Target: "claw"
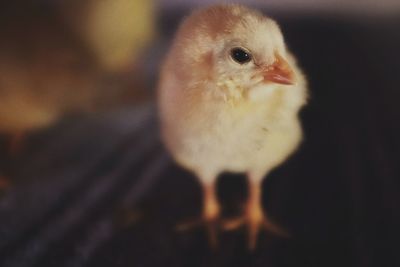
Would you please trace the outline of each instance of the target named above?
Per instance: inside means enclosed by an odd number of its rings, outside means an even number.
[[[205,227],[206,232],[208,237],[210,247],[213,249],[216,249],[218,245],[218,240],[217,235],[218,231],[219,219],[218,217],[212,218],[208,218],[202,217],[202,218],[191,220],[190,221],[179,224],[174,228],[178,232],[183,232],[188,231],[194,228],[198,228]]]
[[[266,231],[274,234],[277,236],[284,238],[290,238],[290,235],[288,231],[282,227],[277,224],[276,224],[269,219],[268,220],[265,216],[263,222],[263,227]]]
[[[194,219],[192,219],[187,221],[176,225],[175,230],[178,232],[183,232],[188,231],[192,229],[199,228],[206,226],[208,229],[208,225],[213,224],[217,225],[217,218],[214,220],[208,220],[203,217],[200,218]]]
[[[235,230],[245,224],[246,220],[244,216],[240,216],[242,217],[238,217],[230,219],[225,220],[221,222],[221,228],[226,231],[231,231]]]
[[[259,236],[260,231],[264,231],[270,233],[283,238],[288,238],[289,236],[288,232],[284,229],[276,224],[272,222],[265,216],[265,215],[261,217],[256,219],[255,220],[250,218],[248,222],[247,221],[248,233],[248,247],[251,251],[255,249],[257,244],[258,234]]]

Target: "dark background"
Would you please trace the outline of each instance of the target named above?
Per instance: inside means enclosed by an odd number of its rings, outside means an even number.
[[[399,126],[400,72],[400,18],[393,16],[341,16],[274,13],[273,17],[280,23],[288,44],[297,57],[309,80],[311,95],[309,104],[301,113],[305,134],[305,140],[298,152],[280,167],[270,174],[264,184],[264,207],[272,217],[290,232],[291,238],[283,239],[261,233],[257,249],[253,253],[246,250],[245,229],[220,233],[218,250],[210,250],[204,230],[200,228],[181,233],[175,231],[176,224],[198,215],[201,207],[201,191],[194,176],[174,164],[159,142],[155,108],[153,100],[119,111],[96,116],[79,116],[66,118],[54,126],[29,135],[26,145],[19,155],[11,157],[2,153],[2,170],[13,178],[13,185],[0,194],[0,266],[97,266],[344,266],[400,266],[400,208]],[[236,215],[246,195],[246,183],[242,175],[223,174],[219,184],[219,197],[225,207],[224,216]],[[160,15],[160,40],[151,55],[163,54],[180,19],[188,10],[176,10]],[[154,59],[153,68],[149,75],[156,78],[158,59]]]

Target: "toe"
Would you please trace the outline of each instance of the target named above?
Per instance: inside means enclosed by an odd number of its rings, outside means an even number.
[[[268,217],[264,217],[263,224],[263,228],[268,232],[280,237],[287,238],[291,237],[287,230],[270,220]]]
[[[221,226],[222,230],[229,231],[235,230],[245,224],[246,220],[245,217],[241,216],[242,217],[239,217],[228,219],[221,221]]]

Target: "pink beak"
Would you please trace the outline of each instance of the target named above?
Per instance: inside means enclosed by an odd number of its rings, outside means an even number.
[[[281,84],[291,85],[294,84],[294,74],[292,70],[287,61],[280,56],[281,55],[276,54],[276,59],[274,63],[263,70],[264,81],[267,82],[271,82]]]

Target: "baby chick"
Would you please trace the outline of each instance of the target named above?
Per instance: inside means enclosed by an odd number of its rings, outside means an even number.
[[[201,182],[204,192],[203,219],[209,224],[214,224],[219,215],[220,209],[216,195],[215,182],[218,175],[225,171],[247,174],[249,183],[249,196],[243,218],[248,228],[250,249],[254,249],[259,231],[262,226],[273,232],[281,232],[280,228],[274,225],[263,211],[261,201],[261,183],[266,174],[283,162],[295,151],[302,139],[302,131],[298,116],[299,109],[306,103],[307,94],[306,81],[294,58],[287,49],[281,32],[276,22],[257,11],[238,5],[216,5],[197,11],[184,20],[178,31],[162,68],[158,94],[162,136],[164,143],[176,161],[184,167],[194,172]]]
[[[95,91],[94,79],[95,73],[90,65],[91,57],[65,29],[57,17],[40,10],[36,5],[27,5],[25,11],[21,6],[9,7],[9,13],[3,12],[0,21],[0,34],[3,38],[0,47],[0,132],[19,136],[23,132],[47,126],[62,114],[68,111],[84,108]]]
[[[130,68],[132,64],[142,59],[143,50],[150,45],[154,36],[155,26],[154,1],[146,0],[70,0],[60,2],[61,12],[62,16],[71,28],[85,43],[91,49],[99,64],[105,69],[110,72],[119,72]],[[140,67],[139,69],[134,71],[140,71]]]
[[[12,158],[21,151],[25,135],[49,126],[63,116],[70,114],[103,112],[133,104],[137,98],[142,98],[142,76],[136,73],[109,73],[107,69],[102,66],[92,51],[76,33],[72,31],[53,5],[27,2],[11,1],[0,5],[0,34],[1,38],[0,47],[0,134],[2,139],[8,140],[7,145],[0,149],[0,154]],[[3,162],[0,171],[0,189],[6,187],[9,183],[6,177],[1,177],[7,167]]]
[[[24,3],[19,5],[8,4],[6,10],[0,10],[0,35],[2,39],[0,46],[0,133],[19,136],[25,132],[46,127],[66,114],[85,112],[97,112],[125,106],[135,101],[135,94],[131,92],[136,90],[135,84],[129,84],[130,80],[134,80],[136,73],[130,74],[134,78],[128,80],[127,75],[111,75],[101,65],[92,51],[68,25],[53,6],[41,5],[37,3]],[[119,51],[125,49],[115,49]]]

